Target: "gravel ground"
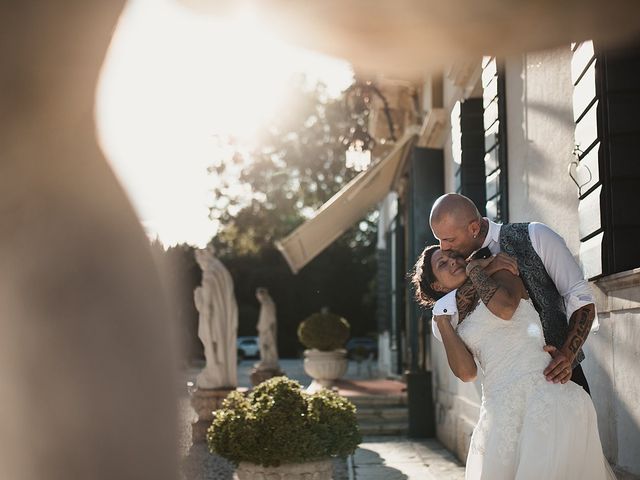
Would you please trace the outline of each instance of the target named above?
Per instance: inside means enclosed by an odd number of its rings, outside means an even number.
[[[230,480],[234,479],[234,466],[221,457],[209,453],[205,443],[193,445],[191,439],[191,423],[195,418],[196,415],[190,404],[189,397],[185,396],[179,400],[179,442],[180,464],[180,480]]]

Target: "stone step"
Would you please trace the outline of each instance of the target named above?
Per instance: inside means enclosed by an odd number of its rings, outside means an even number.
[[[376,406],[378,407],[359,407],[356,411],[356,415],[359,421],[379,422],[400,421],[408,420],[408,408],[404,406],[384,407]]]
[[[355,404],[360,431],[363,436],[406,436],[408,433],[408,404],[406,394],[381,395],[379,394],[352,395],[348,397],[351,402]]]
[[[360,433],[364,436],[403,436],[407,435],[409,430],[408,421],[371,422],[359,422],[359,427]]]

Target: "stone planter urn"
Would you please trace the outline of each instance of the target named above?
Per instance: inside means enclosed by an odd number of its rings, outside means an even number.
[[[328,459],[319,461],[293,464],[283,464],[277,467],[267,467],[245,462],[240,462],[236,470],[236,474],[239,480],[331,480],[333,473],[333,464],[331,459]]]
[[[343,348],[350,333],[350,326],[347,320],[324,309],[322,312],[313,314],[300,323],[297,333],[299,341],[308,349],[304,351],[304,370],[314,380],[306,390],[311,393],[324,388],[331,389],[336,380],[345,374],[348,368],[347,351]]]
[[[309,376],[313,378],[313,383],[308,387],[308,391],[315,391],[321,388],[331,388],[337,379],[341,378],[346,372],[348,367],[347,352],[345,349],[339,349],[328,351],[323,351],[316,349],[307,349],[304,353],[304,370]]]

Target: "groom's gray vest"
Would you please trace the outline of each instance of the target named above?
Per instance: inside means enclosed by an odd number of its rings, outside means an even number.
[[[559,349],[563,346],[567,338],[569,329],[563,297],[559,293],[553,281],[548,274],[542,261],[532,246],[528,230],[528,223],[503,224],[500,231],[499,242],[501,251],[516,258],[520,272],[520,276],[531,298],[535,308],[540,315],[544,336],[547,343]],[[577,355],[574,365],[582,361],[585,357],[581,349]]]

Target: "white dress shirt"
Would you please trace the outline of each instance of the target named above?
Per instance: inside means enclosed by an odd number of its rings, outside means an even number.
[[[545,224],[531,221],[528,226],[528,231],[533,248],[542,261],[547,272],[564,300],[567,319],[578,309],[588,304],[595,304],[595,300],[589,284],[584,278],[583,272],[566,245],[564,239]],[[454,290],[437,301],[432,310],[433,315],[451,315],[451,325],[457,326],[458,316]],[[488,247],[492,254],[496,254],[500,252],[499,236],[502,225],[489,220],[488,232],[482,247]],[[432,330],[435,337],[442,341],[436,322],[432,320]],[[598,329],[597,314],[592,327],[592,332]]]

